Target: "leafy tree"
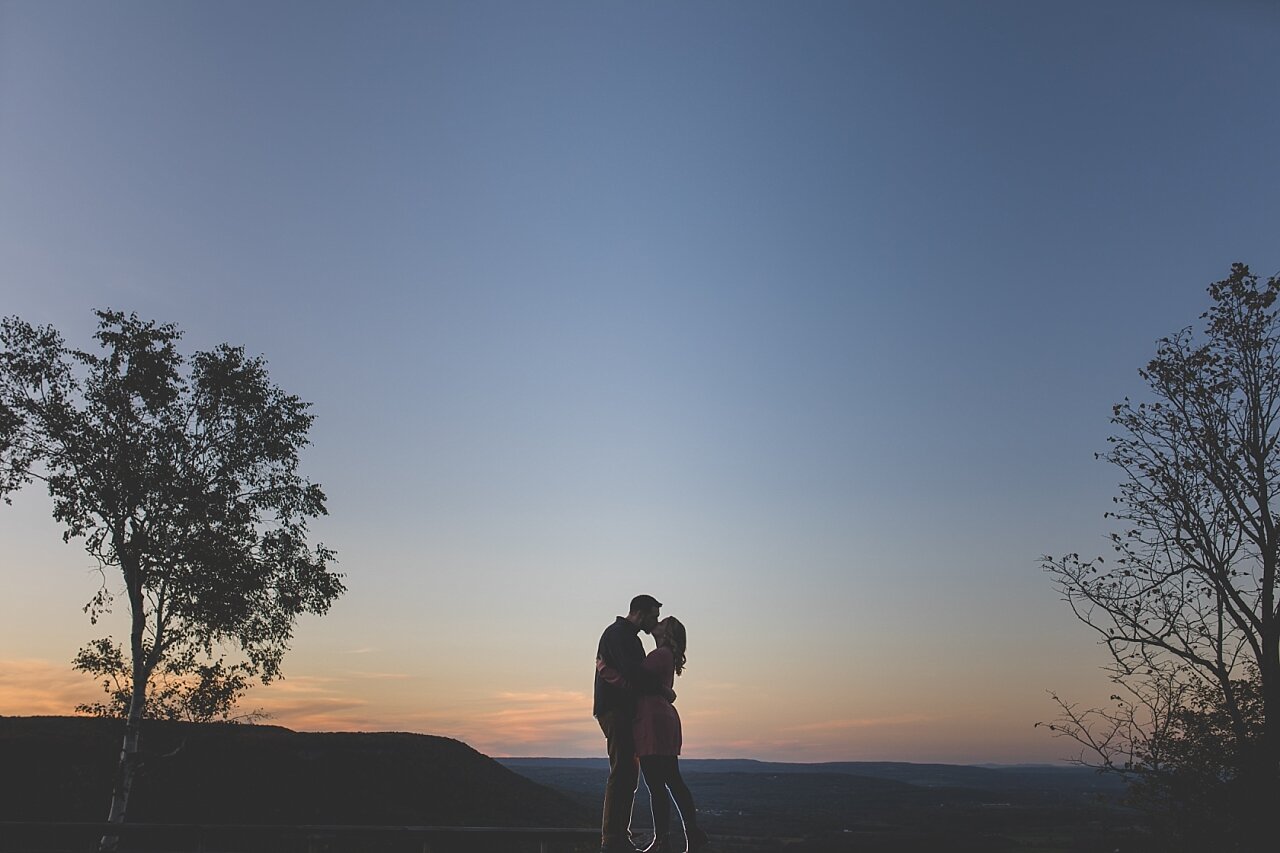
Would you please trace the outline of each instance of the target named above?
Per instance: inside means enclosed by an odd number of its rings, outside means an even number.
[[[6,346],[0,366],[0,497],[7,503],[11,502],[10,493],[31,481],[31,465],[43,455],[42,436],[31,428],[26,416],[27,405],[13,405],[15,388],[11,376],[24,375],[50,375],[56,371],[56,366],[43,361],[58,343],[56,332],[47,328],[29,329],[29,335],[22,345],[10,349]]]
[[[183,654],[170,657],[154,672],[147,693],[144,717],[195,722],[260,720],[268,715],[259,710],[237,714],[237,705],[250,686],[251,668],[244,662],[228,663],[223,655],[214,660],[203,659],[188,647]],[[133,694],[131,663],[126,659],[122,646],[108,637],[99,639],[80,649],[73,661],[73,668],[101,678],[107,697],[105,702],[84,703],[76,706],[78,714],[126,719]]]
[[[76,664],[87,671],[120,677],[112,708],[125,708],[125,736],[108,820],[123,822],[138,761],[139,728],[148,708],[148,689],[171,676],[185,687],[153,696],[153,715],[216,716],[253,676],[265,683],[277,677],[299,614],[323,614],[344,589],[329,549],[307,544],[307,520],[325,513],[323,491],[299,475],[298,464],[313,418],[306,403],[271,384],[264,361],[225,344],[185,359],[177,352],[179,330],[118,312],[98,311],[97,353],[66,348],[58,332],[9,317],[0,326],[0,401],[7,418],[13,484],[34,477],[47,484],[55,519],[65,525],[64,540],[81,539],[103,570],[104,583],[85,608],[94,624],[115,602],[106,573],[119,572],[131,629],[125,649],[106,638],[82,650]],[[228,668],[217,650],[235,648],[244,660]]]
[[[24,424],[19,414],[13,411],[0,402],[0,494],[6,502],[10,502],[9,493],[20,485],[19,478],[30,463],[20,460],[21,447],[17,444]]]
[[[1059,699],[1062,714],[1051,728],[1082,745],[1081,760],[1136,777],[1138,800],[1159,805],[1190,846],[1197,832],[1212,832],[1218,849],[1249,849],[1268,833],[1269,809],[1280,800],[1280,616],[1277,581],[1280,564],[1280,319],[1277,314],[1280,277],[1261,282],[1244,264],[1234,264],[1229,277],[1211,285],[1203,342],[1188,328],[1159,342],[1155,358],[1140,372],[1153,398],[1136,404],[1127,399],[1114,407],[1112,421],[1119,431],[1102,457],[1123,473],[1112,517],[1122,528],[1111,537],[1116,559],[1045,558],[1045,567],[1077,617],[1100,634],[1111,655],[1110,676],[1122,688],[1110,708],[1082,710]]]

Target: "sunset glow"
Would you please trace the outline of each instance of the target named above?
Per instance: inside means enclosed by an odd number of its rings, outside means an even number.
[[[273,381],[312,404],[316,420],[302,466],[329,498],[310,538],[335,549],[348,591],[326,616],[300,621],[279,682],[251,690],[242,707],[295,730],[409,731],[455,737],[492,756],[603,756],[604,740],[590,713],[594,653],[600,633],[638,592],[654,595],[689,627],[689,667],[675,685],[689,757],[1043,763],[1075,754],[1034,724],[1055,715],[1050,689],[1088,706],[1106,701],[1105,653],[1059,600],[1039,567],[1041,554],[1104,553],[1116,473],[1092,457],[1106,447],[1112,403],[1143,389],[1137,374],[1160,337],[1197,321],[1208,285],[1239,259],[1265,274],[1279,268],[1280,99],[1270,61],[1280,20],[1266,3],[1009,3],[293,3],[0,3],[0,313],[59,328],[73,347],[88,347],[96,307],[178,324],[187,354],[226,341],[266,357]],[[0,506],[0,715],[68,714],[102,692],[69,664],[80,646],[101,635],[126,636],[121,608],[94,627],[81,609],[104,580],[77,540],[66,544],[38,482]]]

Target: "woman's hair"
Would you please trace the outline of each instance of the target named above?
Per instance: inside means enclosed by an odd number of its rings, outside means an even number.
[[[677,675],[682,674],[686,661],[687,637],[685,627],[679,620],[672,616],[662,620],[665,625],[664,645],[669,646],[672,650],[674,661],[674,670]]]

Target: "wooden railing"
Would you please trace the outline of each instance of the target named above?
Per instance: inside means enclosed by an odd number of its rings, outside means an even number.
[[[535,853],[574,853],[595,850],[599,844],[599,829],[582,828],[311,825],[89,823],[37,822],[0,822],[0,853],[90,853],[97,850],[99,839],[105,835],[118,836],[120,853],[340,853]]]

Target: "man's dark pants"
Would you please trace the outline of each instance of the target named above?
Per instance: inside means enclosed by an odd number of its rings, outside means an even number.
[[[597,719],[606,738],[610,769],[606,788],[603,808],[602,839],[605,845],[626,843],[626,847],[630,847],[629,831],[634,798],[638,784],[639,766],[635,751],[632,714],[622,710],[602,712]]]

